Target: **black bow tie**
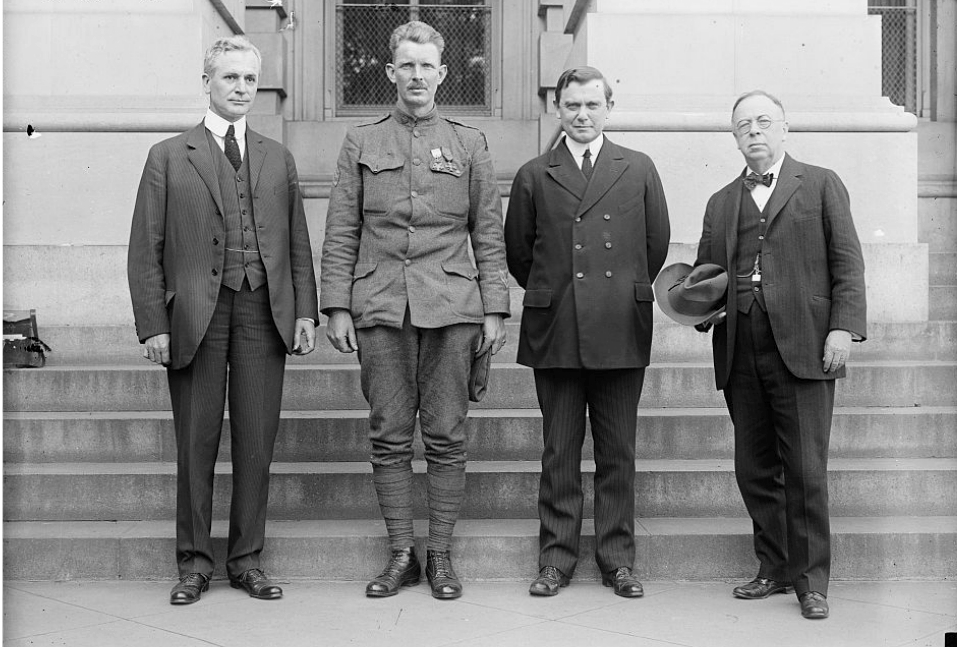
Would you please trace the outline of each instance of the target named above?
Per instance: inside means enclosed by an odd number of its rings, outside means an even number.
[[[762,184],[767,187],[771,186],[773,180],[774,174],[770,173],[759,175],[751,171],[748,175],[742,178],[745,186],[749,191],[753,190],[758,183]]]

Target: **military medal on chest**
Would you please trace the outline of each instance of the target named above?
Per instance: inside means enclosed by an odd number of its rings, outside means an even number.
[[[445,147],[431,149],[432,159],[429,166],[432,171],[450,174],[460,178],[463,172],[456,163],[451,150]]]

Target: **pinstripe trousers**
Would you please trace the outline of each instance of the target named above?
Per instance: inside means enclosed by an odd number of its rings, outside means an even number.
[[[544,446],[539,496],[540,536],[539,567],[553,566],[572,577],[578,561],[584,499],[581,474],[581,455],[585,432],[585,416],[587,411],[594,441],[596,469],[594,479],[596,560],[601,571],[608,572],[622,566],[633,567],[635,558],[634,524],[635,510],[635,452],[637,409],[644,380],[644,368],[611,370],[565,369],[536,369],[534,373],[537,393],[543,416],[543,436]]]
[[[214,471],[220,442],[228,382],[232,468],[232,490],[226,563],[227,574],[233,580],[249,569],[260,567],[260,554],[263,550],[270,467],[279,420],[285,360],[285,347],[273,320],[267,286],[251,291],[245,279],[239,292],[222,287],[210,324],[191,364],[180,370],[167,370],[177,446],[177,526],[176,557],[180,575],[196,572],[211,575],[215,566],[210,535]]]
[[[811,590],[827,595],[830,563],[827,469],[828,449],[835,390],[835,380],[805,380],[794,377],[784,363],[776,346],[767,313],[753,304],[747,316],[739,313],[735,333],[735,348],[730,377],[724,392],[734,427],[735,443],[735,474],[742,497],[753,522],[755,552],[760,564],[758,576],[793,583],[797,595]]]

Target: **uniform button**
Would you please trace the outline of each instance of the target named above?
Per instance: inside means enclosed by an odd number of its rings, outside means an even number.
[[[214,269],[212,269],[212,275],[214,276],[218,276],[218,270]]]
[[[420,132],[416,129],[413,130],[413,135],[414,137],[418,137],[420,136]]]
[[[408,266],[412,264],[411,260],[407,259],[404,262],[405,265]]]
[[[418,192],[414,190],[412,191],[411,192],[411,197],[415,198],[418,197]]]
[[[606,271],[605,274],[605,276],[609,278],[612,277],[612,272],[610,271]]]
[[[213,238],[212,241],[213,245],[218,245],[219,243],[219,242],[218,238]]]
[[[421,160],[418,158],[414,158],[413,160],[413,164],[417,166],[421,164]]]
[[[237,176],[237,181],[241,183],[243,182],[243,178],[241,176]]]
[[[759,235],[758,238],[759,240],[763,240],[764,238],[764,236],[763,235]]]
[[[247,215],[247,210],[242,210],[242,215]]]
[[[612,248],[612,243],[610,242],[606,242],[605,244],[605,248],[608,249]]]
[[[580,244],[576,244],[575,247],[576,250],[580,250],[582,249],[582,245]]]
[[[249,249],[249,245],[247,244],[244,245],[244,250],[248,250]]]
[[[580,217],[576,217],[575,220],[575,222],[581,222],[581,218]]]
[[[584,274],[582,272],[578,272],[577,274],[576,272],[576,278],[580,279],[584,278]]]
[[[415,227],[410,225],[408,228],[409,232],[415,232]]]
[[[249,231],[249,227],[248,226],[244,226],[243,229],[243,231],[247,232]]]
[[[610,220],[611,216],[609,214],[605,214],[603,217],[606,221],[609,220]]]
[[[760,219],[761,224],[762,223],[766,222],[766,219],[762,218],[763,219]]]
[[[242,193],[241,192],[239,197],[241,198],[243,198],[246,196]]]

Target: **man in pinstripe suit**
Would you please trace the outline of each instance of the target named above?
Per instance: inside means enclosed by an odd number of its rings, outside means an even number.
[[[820,620],[829,616],[827,598],[830,558],[827,476],[827,455],[836,379],[844,377],[852,340],[863,341],[866,334],[864,265],[845,187],[834,171],[798,162],[784,152],[788,127],[782,102],[762,90],[741,95],[732,110],[732,132],[748,166],[740,176],[712,196],[707,205],[696,264],[711,263],[723,267],[735,280],[729,283],[727,310],[697,328],[705,331],[715,322],[713,340],[716,385],[723,391],[735,429],[735,476],[754,527],[754,547],[760,565],[756,578],[732,590],[735,598],[760,599],[795,588],[804,618]]]
[[[211,528],[213,477],[221,433],[228,381],[232,470],[232,493],[226,566],[231,585],[258,599],[279,598],[283,591],[261,571],[270,466],[278,424],[286,353],[306,354],[313,349],[318,310],[316,280],[295,163],[290,153],[280,144],[248,129],[245,118],[255,98],[261,65],[260,52],[243,37],[219,38],[206,53],[203,82],[211,103],[203,122],[189,131],[155,145],[149,152],[135,203],[129,249],[128,273],[137,332],[147,359],[167,368],[177,447],[177,523],[176,556],[180,579],[171,592],[171,604],[195,603],[206,589],[214,567]]]
[[[654,164],[647,155],[618,146],[601,134],[612,105],[611,89],[599,70],[584,66],[563,72],[555,88],[555,104],[565,136],[552,150],[522,166],[513,183],[505,226],[508,267],[525,292],[517,362],[533,367],[537,392],[543,415],[544,448],[539,499],[540,531],[539,577],[530,586],[531,595],[556,595],[569,581],[578,562],[583,502],[580,464],[587,408],[595,449],[595,527],[596,557],[604,583],[622,597],[640,597],[644,590],[634,573],[635,453],[637,408],[651,349],[653,294],[651,284],[667,256],[670,228],[664,192]]]

